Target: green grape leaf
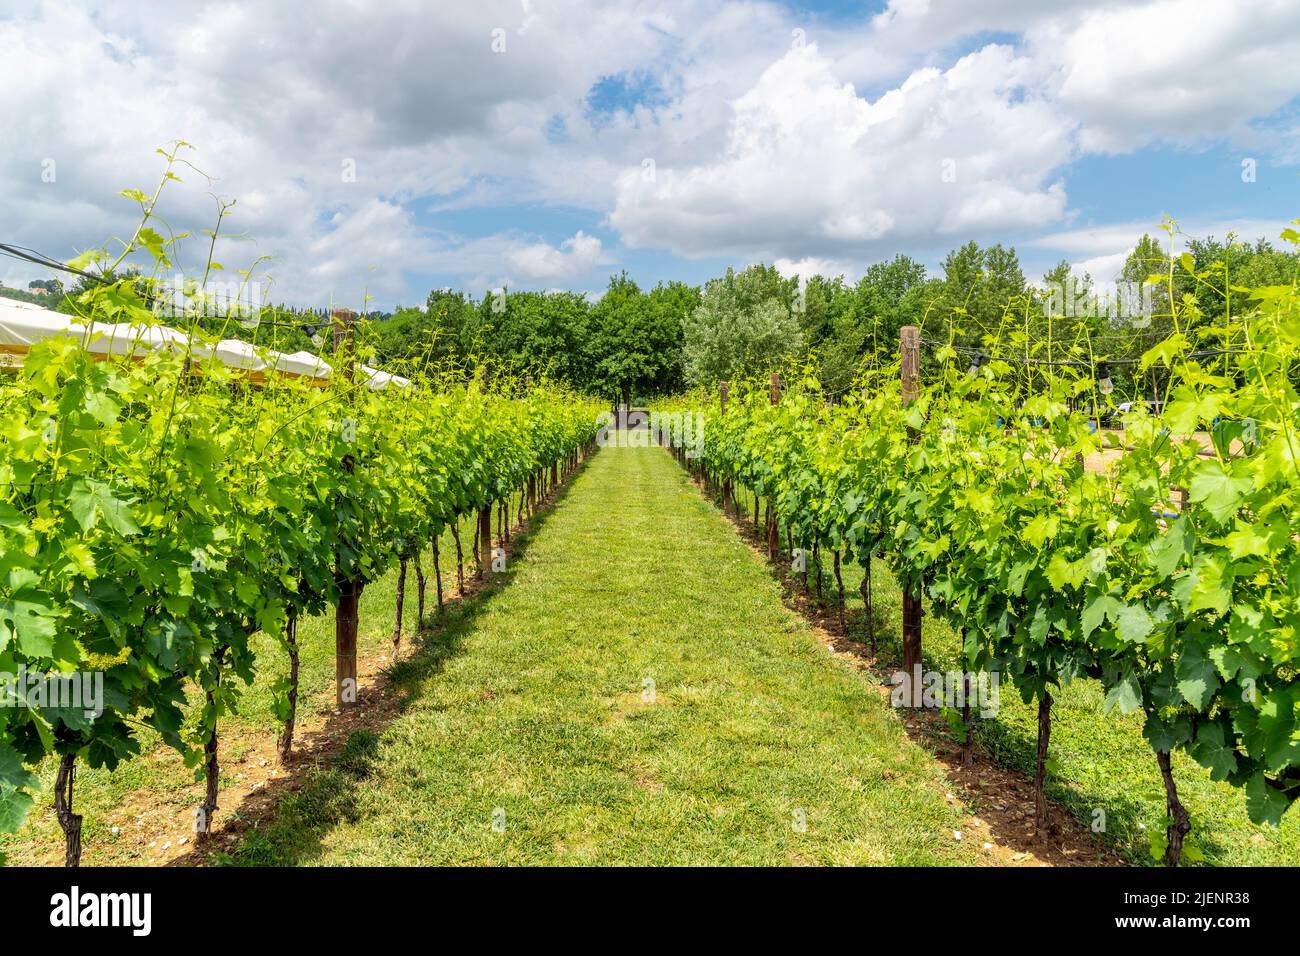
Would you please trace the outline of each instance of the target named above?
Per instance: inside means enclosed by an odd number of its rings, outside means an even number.
[[[1154,713],[1149,715],[1144,725],[1144,735],[1153,749],[1158,752],[1171,752],[1177,747],[1185,744],[1192,739],[1191,720],[1185,716],[1179,716],[1170,721],[1165,721]]]
[[[1153,629],[1153,624],[1150,614],[1142,604],[1128,604],[1120,608],[1115,618],[1119,635],[1121,639],[1129,643],[1138,644],[1145,642]]]
[[[12,639],[16,639],[18,650],[29,658],[48,658],[52,656],[56,634],[57,614],[49,598],[32,589],[21,589],[8,598],[0,598],[0,650],[4,649]],[[10,632],[11,637],[3,635],[6,630]]]
[[[1104,712],[1108,713],[1117,706],[1122,714],[1128,714],[1140,709],[1142,702],[1141,688],[1135,676],[1130,672],[1107,690],[1104,703]]]
[[[1290,802],[1287,796],[1267,783],[1264,773],[1260,770],[1247,781],[1245,786],[1247,809],[1250,820],[1257,825],[1270,825],[1275,827],[1280,825],[1283,813],[1288,809]]]
[[[1146,548],[1146,554],[1149,562],[1161,577],[1170,577],[1182,559],[1190,553],[1189,543],[1186,531],[1187,523],[1185,518],[1178,518],[1165,533],[1154,538]]]
[[[107,524],[120,535],[127,536],[139,534],[141,530],[132,517],[128,503],[116,498],[107,484],[91,479],[80,479],[73,484],[68,494],[69,508],[83,530],[89,531],[96,526],[98,517],[102,516]]]
[[[1203,505],[1216,520],[1221,522],[1237,511],[1246,495],[1250,492],[1252,485],[1251,478],[1235,476],[1226,470],[1216,459],[1199,462],[1188,487],[1189,500]]]
[[[32,797],[26,792],[13,789],[5,785],[0,785],[0,832],[15,833],[22,827],[34,802]]]
[[[1195,742],[1190,751],[1192,756],[1203,766],[1210,770],[1211,780],[1224,780],[1237,770],[1237,756],[1228,743],[1223,726],[1218,721],[1207,721],[1197,726]]]
[[[1118,599],[1108,594],[1098,594],[1085,605],[1081,618],[1081,623],[1083,638],[1087,638],[1102,624],[1105,619],[1116,620],[1119,612],[1124,607]]]
[[[1185,645],[1177,661],[1176,668],[1178,690],[1187,701],[1199,710],[1205,710],[1221,683],[1213,661],[1209,658],[1198,644],[1190,643]]]

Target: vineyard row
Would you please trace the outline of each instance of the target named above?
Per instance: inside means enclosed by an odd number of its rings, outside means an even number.
[[[931,382],[919,382],[918,330],[905,328],[899,363],[864,374],[859,386],[829,402],[810,369],[783,388],[779,377],[722,384],[718,397],[681,399],[657,407],[704,417],[703,447],[691,455],[670,435],[680,462],[721,491],[725,507],[743,485],[763,501],[768,551],[777,560],[783,531],[788,547],[809,554],[832,552],[837,581],[842,559],[864,567],[863,595],[870,623],[871,562],[884,559],[903,587],[902,666],[909,682],[921,660],[922,605],[960,633],[966,673],[996,671],[1038,709],[1037,820],[1046,826],[1045,778],[1054,689],[1085,675],[1102,682],[1107,711],[1140,712],[1167,797],[1168,823],[1159,854],[1167,865],[1178,864],[1191,825],[1170,770],[1170,752],[1184,750],[1218,779],[1243,788],[1253,821],[1277,823],[1300,792],[1300,540],[1292,527],[1300,496],[1300,405],[1295,392],[1295,354],[1300,345],[1300,298],[1292,288],[1259,292],[1231,346],[1207,361],[1175,334],[1146,352],[1142,365],[1167,367],[1167,391],[1157,410],[1143,402],[1116,416],[1123,432],[1101,430],[1096,419],[1109,400],[1087,367],[1026,371],[1000,359],[968,367],[951,348],[938,350]],[[1125,450],[1098,470],[1084,465],[1113,445]],[[909,688],[905,700],[920,706],[921,688]],[[967,749],[972,719],[966,702]]]
[[[279,748],[286,757],[292,744],[298,690],[296,624],[303,615],[336,614],[337,698],[341,708],[356,703],[357,607],[365,585],[407,562],[418,558],[431,544],[441,606],[438,537],[447,529],[455,536],[459,579],[464,576],[458,521],[476,517],[479,574],[492,566],[492,510],[502,527],[537,504],[593,447],[598,407],[560,388],[499,382],[489,389],[479,377],[457,373],[382,392],[342,378],[321,389],[288,376],[269,376],[259,384],[209,358],[168,352],[99,361],[75,339],[55,336],[33,345],[20,371],[0,384],[0,672],[102,675],[99,713],[50,701],[0,709],[0,830],[16,831],[32,806],[38,766],[56,760],[55,803],[70,865],[79,862],[81,817],[72,810],[77,762],[110,768],[139,754],[141,730],[150,730],[181,753],[207,787],[195,821],[200,842],[211,832],[218,789],[218,728],[258,669],[280,669],[276,692],[284,729]],[[250,637],[260,631],[278,638],[282,652],[259,660]]]

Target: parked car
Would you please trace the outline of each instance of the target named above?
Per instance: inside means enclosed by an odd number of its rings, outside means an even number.
[[[1145,406],[1149,414],[1155,416],[1160,414],[1163,403],[1158,401],[1149,400],[1121,402],[1108,412],[1104,419],[1107,424],[1117,428],[1123,429],[1122,417],[1135,409]]]

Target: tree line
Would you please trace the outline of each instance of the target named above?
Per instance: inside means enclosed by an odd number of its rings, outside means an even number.
[[[919,325],[924,336],[975,353],[1035,356],[1039,361],[1116,361],[1111,373],[1119,388],[1137,397],[1158,392],[1160,383],[1139,378],[1130,362],[1172,331],[1168,287],[1143,284],[1149,277],[1173,275],[1183,332],[1193,341],[1222,322],[1228,288],[1291,284],[1300,258],[1264,240],[1195,239],[1179,257],[1169,257],[1166,238],[1144,235],[1111,283],[1076,275],[1063,260],[1034,285],[1027,281],[1014,247],[968,243],[950,252],[934,274],[915,258],[902,254],[870,266],[858,282],[830,276],[786,277],[771,265],[757,264],[693,285],[672,280],[644,290],[625,272],[615,275],[599,298],[572,291],[491,291],[479,297],[448,288],[431,291],[423,305],[367,315],[358,330],[362,359],[394,371],[488,363],[517,374],[551,378],[590,394],[630,403],[812,360],[827,391],[846,389],[863,366],[894,358],[903,325]],[[287,351],[329,352],[327,317],[281,305],[262,309],[260,325],[209,312],[200,321],[209,331]],[[43,296],[42,303],[71,313],[88,280],[80,279],[59,301]],[[936,367],[929,349],[921,372]]]
[[[1145,235],[1130,253],[1119,273],[1104,282],[1073,274],[1069,262],[1061,261],[1036,284],[1027,281],[1015,247],[969,242],[949,253],[935,272],[903,253],[869,266],[858,282],[828,276],[790,277],[763,263],[731,270],[698,286],[672,281],[644,290],[625,272],[614,276],[598,300],[575,292],[490,292],[478,300],[450,290],[433,291],[422,308],[398,308],[390,320],[375,324],[370,337],[376,360],[387,367],[404,363],[493,360],[514,369],[541,372],[588,393],[633,403],[813,360],[824,388],[831,392],[847,388],[863,366],[896,358],[902,326],[918,325],[929,340],[950,342],[973,353],[982,349],[1049,360],[1116,360],[1112,375],[1118,388],[1140,396],[1158,391],[1159,383],[1142,381],[1131,362],[1173,330],[1167,289],[1144,282],[1173,272],[1182,332],[1193,342],[1223,323],[1227,288],[1291,284],[1296,279],[1300,255],[1281,250],[1265,239],[1242,243],[1235,237],[1190,240],[1181,256],[1170,258],[1167,238]],[[929,348],[926,365],[937,367]]]

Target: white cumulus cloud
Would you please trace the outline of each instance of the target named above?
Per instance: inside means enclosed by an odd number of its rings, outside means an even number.
[[[505,258],[510,266],[530,280],[556,280],[581,276],[599,264],[606,264],[611,261],[603,255],[601,239],[578,231],[574,236],[560,243],[558,248],[544,242],[533,243],[507,251]]]
[[[898,87],[871,101],[835,75],[831,61],[812,44],[791,50],[764,72],[752,89],[732,103],[727,146],[716,160],[682,167],[657,167],[652,179],[638,169],[624,172],[610,222],[630,245],[665,246],[687,256],[734,253],[793,258],[867,252],[935,235],[1034,227],[1063,217],[1067,198],[1053,173],[1074,155],[1073,124],[1036,93],[1034,67],[1007,46],[989,46],[958,61],[948,70],[929,68],[914,72]]]

